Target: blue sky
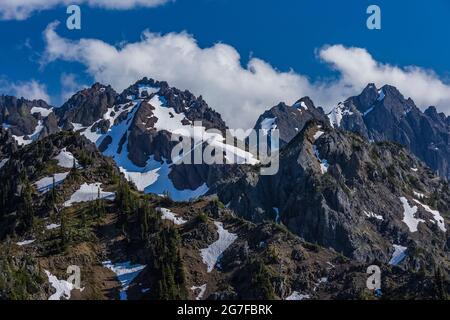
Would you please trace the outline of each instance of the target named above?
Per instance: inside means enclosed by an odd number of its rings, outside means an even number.
[[[344,1],[230,0],[178,0],[155,8],[142,8],[127,10],[110,10],[82,5],[82,31],[70,31],[65,28],[65,7],[60,6],[33,14],[26,20],[0,21],[0,78],[3,83],[18,83],[33,79],[45,85],[53,103],[58,104],[61,99],[61,74],[73,74],[79,84],[91,84],[96,76],[86,71],[86,64],[60,59],[56,59],[42,66],[40,61],[47,45],[43,38],[43,32],[49,23],[58,20],[62,22],[55,31],[62,38],[76,40],[83,38],[99,39],[111,45],[118,45],[125,42],[131,43],[140,41],[142,31],[147,30],[163,34],[186,31],[196,40],[200,48],[208,48],[219,42],[232,46],[241,56],[240,63],[244,68],[252,56],[263,60],[282,72],[293,70],[314,82],[339,77],[342,71],[336,71],[317,57],[317,52],[325,45],[340,45],[365,49],[376,61],[401,68],[412,65],[435,72],[437,77],[446,85],[450,81],[450,44],[447,33],[450,29],[450,2],[446,0],[420,1],[382,1],[348,0]],[[366,25],[366,7],[371,4],[380,5],[382,12],[382,30],[367,30]]]

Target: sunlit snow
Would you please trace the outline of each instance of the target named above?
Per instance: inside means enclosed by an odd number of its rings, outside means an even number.
[[[20,242],[15,243],[19,246],[25,246],[33,243],[37,240],[34,239],[32,240],[27,240]]]
[[[39,120],[37,125],[33,133],[32,134],[27,137],[27,136],[18,136],[12,135],[13,137],[19,145],[27,145],[38,139],[40,134],[44,127],[42,120]]]
[[[71,296],[71,291],[75,289],[74,285],[71,283],[65,280],[59,280],[56,276],[52,275],[49,271],[45,270],[44,270],[52,287],[57,291],[49,297],[48,300],[61,300],[61,298],[66,299],[64,300],[69,300]],[[85,290],[83,288],[79,290],[81,291]]]
[[[75,162],[75,166],[78,167],[79,167],[78,161],[75,158],[72,153],[66,150],[66,148],[65,148],[61,150],[61,151],[55,158],[58,162],[58,166],[65,168],[73,168],[74,164],[74,160]]]
[[[408,202],[408,200],[404,197],[400,197],[400,201],[402,202],[404,210],[404,217],[402,221],[407,225],[411,233],[412,232],[417,232],[418,228],[418,224],[421,222],[425,222],[424,220],[415,218],[415,214],[417,213],[418,208],[415,206],[411,207]]]
[[[177,217],[177,215],[168,209],[164,208],[157,208],[157,212],[158,210],[162,215],[162,219],[170,220],[171,221],[175,224],[177,225],[181,225],[187,222],[187,221],[180,217]]]
[[[69,172],[65,172],[67,173],[58,173],[54,174],[54,178],[51,176],[45,177],[35,182],[35,184],[37,188],[39,193],[45,193],[52,189],[52,188],[57,186],[63,182],[69,174]]]
[[[439,211],[431,209],[428,205],[426,205],[415,199],[414,200],[415,202],[423,207],[425,210],[433,215],[433,218],[437,224],[440,229],[444,232],[446,232],[445,222]]]
[[[293,291],[291,295],[285,298],[284,300],[305,300],[310,299],[310,295],[306,294],[302,294],[296,291]]]
[[[320,167],[322,175],[323,174],[327,172],[329,167],[328,161],[325,159],[321,159],[320,156],[319,152],[316,146],[314,145],[313,144],[313,148],[315,155],[319,161],[320,163]]]
[[[52,112],[52,108],[48,109],[40,107],[32,107],[30,111],[31,114],[39,113],[42,117],[46,117]]]
[[[214,222],[218,230],[219,238],[218,240],[210,245],[206,248],[200,250],[203,261],[207,266],[207,273],[211,272],[218,261],[218,260],[225,250],[237,239],[237,235],[229,232],[223,228],[223,224],[220,222]]]
[[[95,200],[99,198],[102,199],[107,199],[112,200],[116,197],[114,192],[106,192],[101,189],[101,183],[94,183],[90,184],[84,183],[71,197],[69,200],[64,203],[64,206],[67,207],[71,206],[75,203],[86,202]]]

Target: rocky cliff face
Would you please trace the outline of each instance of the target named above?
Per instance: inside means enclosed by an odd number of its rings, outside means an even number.
[[[260,176],[258,171],[253,168],[242,168],[233,175],[218,181],[212,188],[211,192],[217,192],[221,200],[243,217],[252,221],[274,220],[286,225],[290,230],[309,241],[316,241],[322,246],[331,247],[347,256],[362,262],[377,260],[386,263],[390,261],[397,245],[407,248],[407,258],[402,262],[410,268],[416,269],[443,263],[442,257],[448,257],[449,236],[448,238],[450,192],[447,183],[436,176],[416,158],[412,156],[399,145],[390,143],[369,143],[359,136],[333,129],[325,123],[313,121],[307,124],[302,132],[280,151],[280,171],[275,176]]]
[[[52,112],[52,107],[48,105],[45,101],[39,100],[30,101],[22,98],[19,99],[15,97],[2,95],[0,98],[0,122],[4,129],[8,129],[19,144],[24,145],[58,131],[59,129],[57,125],[55,116]]]
[[[0,247],[5,258],[0,260],[0,299],[146,299],[150,300],[173,299],[280,299],[291,300],[314,299],[376,299],[366,288],[366,269],[368,264],[379,263],[383,273],[383,297],[387,299],[417,298],[442,299],[450,288],[450,284],[443,278],[448,270],[441,231],[436,220],[436,228],[430,227],[435,218],[420,209],[416,218],[422,218],[417,233],[409,236],[396,217],[397,210],[379,212],[370,197],[375,187],[370,186],[364,203],[346,203],[347,211],[340,213],[336,206],[343,203],[331,193],[332,183],[321,184],[322,170],[309,149],[316,143],[324,158],[330,157],[330,170],[342,165],[342,180],[372,179],[377,176],[356,178],[353,170],[337,160],[350,155],[347,142],[361,143],[361,138],[344,135],[312,123],[283,152],[282,163],[296,161],[293,171],[300,171],[291,183],[299,182],[298,177],[310,173],[312,189],[321,188],[316,198],[308,194],[318,209],[311,208],[301,194],[291,194],[290,199],[302,197],[297,209],[285,214],[286,207],[279,205],[280,223],[273,221],[250,222],[239,217],[213,196],[187,202],[175,202],[164,196],[144,195],[127,183],[112,161],[101,155],[92,143],[77,133],[61,132],[8,154],[13,161],[0,170],[1,181],[9,181],[18,188],[10,195],[15,200],[3,205],[0,217]],[[336,250],[306,241],[289,231],[283,224],[291,228],[302,225],[319,240],[335,238],[337,245],[355,244],[359,246],[352,258],[346,257]],[[66,270],[69,265],[77,265],[82,269],[81,290],[65,286]],[[390,241],[407,245],[405,257],[396,255],[397,247],[391,249]],[[393,162],[402,150],[391,151],[391,146],[379,147]],[[326,145],[335,140],[339,150],[335,160]],[[46,175],[56,177],[47,189],[41,186]],[[426,263],[439,263],[441,271],[430,270]],[[359,206],[369,210],[358,215],[351,210]],[[403,160],[407,165],[418,164],[406,154]],[[418,175],[427,177],[426,168],[417,166]],[[3,182],[0,194],[12,190]],[[397,258],[392,264],[386,263],[389,254]],[[69,173],[62,181],[57,180],[59,174]],[[364,146],[359,149],[357,158],[365,153]],[[289,190],[285,187],[273,201]],[[424,187],[434,185],[425,178]],[[365,172],[365,168],[358,168],[358,174]],[[320,138],[317,129],[324,129]],[[388,202],[396,200],[388,196]],[[407,194],[408,201],[414,196]]]
[[[105,86],[96,82],[92,87],[83,90],[75,94],[59,108],[55,109],[55,112],[59,119],[59,125],[66,130],[71,130],[83,127],[88,127],[92,125],[97,121],[102,120],[107,110],[115,105],[118,95],[110,86]],[[104,126],[113,125],[105,120]]]
[[[71,289],[65,298],[100,299],[332,299],[375,298],[365,287],[367,265],[378,264],[383,271],[383,293],[385,298],[444,298],[450,291],[449,238],[450,191],[447,183],[407,150],[426,143],[413,140],[415,129],[445,142],[449,119],[431,107],[423,114],[392,87],[375,88],[370,85],[362,94],[339,105],[328,117],[306,97],[291,106],[280,104],[261,116],[255,127],[263,130],[280,129],[282,139],[278,174],[263,177],[257,161],[243,161],[241,165],[173,165],[170,155],[174,142],[169,138],[178,129],[185,129],[190,140],[195,138],[193,122],[202,121],[201,132],[212,127],[223,133],[227,125],[201,98],[150,79],[142,79],[119,95],[110,87],[98,84],[77,94],[54,113],[41,103],[2,98],[3,126],[0,132],[0,250],[8,259],[0,259],[0,299],[46,299],[57,293],[51,281],[64,279],[68,264],[83,267],[83,292]],[[227,159],[237,156],[254,160],[248,153],[223,145],[223,141],[211,139],[216,145],[220,145]],[[140,270],[124,287],[114,270]],[[25,137],[27,127],[33,131],[31,140]],[[436,147],[445,151],[443,143]]]
[[[257,121],[254,128],[256,130],[265,130],[269,131],[273,129],[278,129],[280,133],[280,146],[284,146],[296,136],[303,128],[307,122],[313,119],[326,122],[326,116],[321,108],[317,108],[309,97],[304,97],[291,106],[286,105],[285,103],[281,103],[262,114]]]
[[[439,175],[446,178],[450,177],[450,133],[449,118],[442,114],[438,114],[434,107],[429,107],[424,113],[419,110],[411,99],[407,99],[394,87],[387,85],[379,89],[370,83],[359,96],[352,97],[336,107],[329,115],[331,122],[337,127],[357,133],[372,141],[394,141],[401,144],[439,173]]]

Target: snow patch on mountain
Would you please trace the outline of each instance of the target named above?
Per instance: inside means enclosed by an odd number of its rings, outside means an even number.
[[[54,187],[55,187],[61,184],[66,178],[69,174],[69,172],[65,172],[67,173],[57,173],[53,175],[55,176],[48,176],[41,179],[35,182],[35,184],[39,192],[43,194],[46,193]]]
[[[49,114],[53,111],[52,108],[46,109],[47,108],[37,107],[32,107],[30,111],[31,114],[35,114],[37,113],[41,115],[43,117],[48,117]]]
[[[41,133],[44,128],[43,121],[41,120],[39,120],[37,126],[36,126],[34,131],[31,135],[27,136],[26,135],[22,136],[11,135],[13,136],[13,137],[19,145],[23,146],[28,145],[37,140],[39,137]]]
[[[320,138],[324,133],[324,131],[320,130],[321,128],[321,126],[317,126],[317,130],[318,129],[314,135],[314,137],[313,135],[314,141]]]
[[[25,246],[33,243],[37,240],[34,239],[30,239],[32,240],[25,240],[21,242],[20,242],[15,243],[19,246]]]
[[[159,130],[164,130],[170,132],[170,133],[192,138],[195,141],[205,142],[216,149],[225,153],[225,159],[229,162],[240,164],[249,164],[254,165],[260,163],[254,155],[240,148],[224,143],[225,139],[221,134],[206,132],[206,128],[192,125],[193,124],[183,124],[182,122],[185,118],[184,114],[177,114],[174,109],[164,106],[164,99],[156,95],[150,100],[150,104],[155,107],[153,114],[158,120],[153,127]],[[176,163],[176,159],[171,159]]]
[[[321,173],[324,174],[328,171],[329,165],[327,160],[325,159],[321,159],[319,152],[316,146],[314,144],[313,147],[314,153],[316,157],[320,163],[320,165]]]
[[[340,103],[334,108],[333,108],[331,112],[327,115],[330,121],[331,126],[337,128],[341,126],[341,123],[344,116],[347,115],[349,116],[354,114],[342,103]]]
[[[98,199],[107,199],[112,200],[116,197],[114,192],[107,192],[103,191],[101,187],[101,183],[94,183],[90,184],[84,183],[70,198],[69,200],[64,203],[64,207],[71,207],[74,203],[87,202],[92,201]]]
[[[78,163],[77,159],[75,159],[74,155],[65,148],[61,150],[61,151],[55,158],[58,162],[58,166],[69,169],[73,168],[74,164],[76,168],[79,167],[79,163]]]
[[[437,224],[440,229],[444,232],[446,232],[445,222],[443,217],[442,216],[439,211],[431,209],[428,205],[426,205],[415,199],[414,200],[415,202],[423,207],[425,210],[433,215],[433,218]]]
[[[54,224],[50,224],[46,226],[46,230],[53,230],[59,228],[60,228],[61,225],[60,224],[56,224],[52,223]]]
[[[402,262],[406,256],[406,253],[407,247],[406,247],[399,245],[395,245],[394,243],[393,248],[394,246],[394,252],[391,259],[390,258],[389,264],[395,266]]]
[[[162,219],[170,220],[171,221],[175,224],[178,225],[182,225],[186,223],[187,221],[180,217],[176,217],[178,216],[173,212],[168,209],[164,208],[157,208],[157,211],[161,213],[162,215]]]
[[[410,206],[407,199],[404,197],[400,197],[400,201],[402,202],[404,210],[404,216],[402,221],[408,226],[410,232],[415,233],[413,232],[417,232],[418,228],[418,224],[421,222],[425,222],[424,220],[415,218],[415,214],[417,213],[418,208],[415,206]]]
[[[363,211],[365,215],[369,218],[374,218],[378,220],[384,220],[383,217],[384,216],[378,215],[377,215],[374,213],[370,211]]]
[[[310,299],[310,295],[308,294],[302,294],[296,291],[293,291],[292,294],[285,298],[284,300],[305,300]]]
[[[48,271],[44,270],[52,287],[57,291],[49,297],[48,300],[61,300],[61,298],[66,299],[64,300],[69,300],[71,296],[71,292],[74,288],[73,284],[65,280],[60,280],[55,276]]]
[[[223,252],[237,239],[237,235],[229,232],[223,228],[223,224],[220,222],[214,222],[218,230],[219,238],[218,240],[210,245],[206,248],[200,250],[203,261],[207,266],[207,272],[210,273],[214,268]]]

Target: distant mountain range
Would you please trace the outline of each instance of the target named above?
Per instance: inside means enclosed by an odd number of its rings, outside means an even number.
[[[60,281],[66,264],[82,265],[87,271],[86,291],[68,289],[65,298],[198,299],[351,299],[377,298],[365,287],[365,269],[373,263],[383,268],[383,294],[386,299],[418,297],[441,299],[450,296],[450,193],[448,182],[450,175],[450,118],[431,107],[422,113],[411,99],[405,99],[397,89],[387,85],[379,89],[370,83],[361,94],[338,104],[327,114],[306,96],[291,106],[281,103],[266,111],[256,120],[255,129],[270,133],[274,128],[280,131],[279,171],[275,175],[263,176],[256,153],[215,140],[227,159],[238,158],[242,164],[174,164],[170,154],[177,141],[171,141],[172,133],[184,128],[194,139],[193,124],[202,121],[201,132],[211,128],[224,133],[228,125],[201,97],[170,87],[167,83],[144,78],[118,94],[113,88],[98,83],[75,94],[58,109],[42,101],[29,101],[8,96],[0,96],[0,178],[3,182],[0,191],[0,245],[14,260],[0,263],[0,273],[7,280],[0,283],[0,298],[47,299],[53,292],[52,281]],[[119,281],[105,281],[119,269],[139,270],[124,288]],[[31,285],[25,286],[14,276],[24,266],[28,269],[27,278]]]

